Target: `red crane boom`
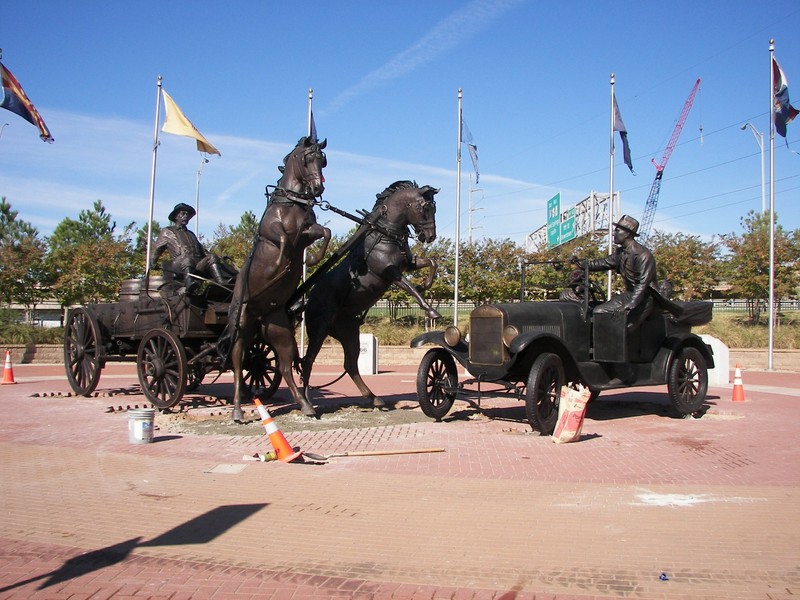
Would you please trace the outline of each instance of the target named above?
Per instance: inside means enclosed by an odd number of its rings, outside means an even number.
[[[657,205],[661,184],[664,169],[672,153],[680,135],[684,124],[692,106],[701,82],[701,78],[698,78],[687,99],[683,107],[671,137],[667,145],[660,163],[656,163],[654,159],[651,161],[656,169],[656,174],[645,206],[639,235],[641,243],[644,243],[649,235]]]

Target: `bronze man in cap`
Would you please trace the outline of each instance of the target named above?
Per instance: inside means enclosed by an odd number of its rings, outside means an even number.
[[[625,214],[615,225],[613,240],[619,246],[614,253],[604,258],[588,261],[586,265],[589,271],[613,270],[622,275],[626,291],[614,296],[608,301],[594,308],[594,313],[613,313],[614,317],[625,316],[628,330],[636,329],[651,313],[655,303],[653,291],[657,291],[656,282],[656,262],[651,252],[634,239],[638,235],[639,221]]]
[[[193,207],[184,203],[178,203],[168,217],[173,224],[161,230],[157,239],[151,261],[150,267],[155,268],[158,260],[165,251],[169,253],[172,264],[164,268],[165,272],[171,272],[175,275],[184,273],[184,285],[190,293],[200,285],[201,281],[191,275],[198,275],[212,279],[219,284],[228,285],[235,279],[236,272],[234,268],[226,264],[216,255],[205,250],[193,232],[187,229],[187,224],[196,213]]]

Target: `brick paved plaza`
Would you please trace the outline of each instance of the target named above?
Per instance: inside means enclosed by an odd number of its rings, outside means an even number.
[[[800,465],[796,431],[800,420],[800,373],[743,372],[746,402],[731,403],[732,385],[710,389],[708,413],[696,420],[670,417],[665,387],[604,394],[589,409],[580,442],[560,446],[530,432],[521,402],[487,395],[479,406],[460,401],[442,424],[427,420],[393,426],[286,433],[291,444],[323,456],[346,451],[444,448],[445,452],[334,458],[323,464],[244,461],[243,456],[271,449],[266,436],[175,434],[157,428],[153,444],[129,444],[127,413],[109,407],[145,406],[132,365],[110,365],[104,372],[95,398],[70,397],[62,366],[14,365],[16,384],[0,386],[0,498],[3,518],[0,533],[0,599],[251,599],[353,598],[376,599],[687,598],[790,599],[800,595]],[[415,410],[415,364],[366,377],[369,385],[400,410]],[[321,402],[330,406],[355,395],[354,385],[344,380],[327,389]],[[288,415],[287,392],[281,388],[271,408],[278,424]],[[331,381],[336,369],[327,366],[315,373],[316,384]]]

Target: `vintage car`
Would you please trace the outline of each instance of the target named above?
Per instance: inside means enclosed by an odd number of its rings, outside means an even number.
[[[666,302],[672,312],[660,307],[637,329],[627,333],[624,320],[608,314],[593,314],[592,308],[600,296],[596,286],[590,283],[591,294],[585,294],[581,302],[557,301],[499,303],[480,306],[471,312],[467,338],[454,326],[420,335],[411,341],[411,346],[437,345],[425,354],[419,366],[416,385],[420,408],[428,416],[439,421],[448,413],[458,395],[470,386],[493,383],[525,400],[526,414],[532,428],[544,435],[551,435],[557,422],[561,386],[582,384],[590,389],[594,399],[601,391],[636,386],[666,385],[672,406],[681,415],[696,413],[702,408],[708,388],[708,369],[715,367],[712,350],[690,327],[711,321],[711,302]],[[459,384],[456,361],[469,373],[470,378]]]

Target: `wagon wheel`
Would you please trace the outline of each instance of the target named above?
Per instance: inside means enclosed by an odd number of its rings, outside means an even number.
[[[160,409],[170,408],[180,401],[186,391],[188,370],[186,353],[183,345],[179,338],[171,331],[163,329],[155,329],[148,332],[143,338],[140,344],[137,356],[137,372],[144,395],[154,406]]]
[[[446,351],[440,348],[434,348],[425,354],[419,366],[416,384],[418,401],[424,414],[439,421],[447,414],[452,407],[456,396],[456,391],[458,384],[458,378],[456,366],[452,356]]]
[[[281,376],[278,366],[278,360],[276,352],[272,345],[258,339],[245,352],[242,365],[244,384],[253,396],[259,390],[260,399],[267,399],[274,395],[281,382]]]
[[[102,369],[104,354],[101,343],[99,326],[97,320],[83,308],[71,310],[65,330],[64,349],[64,360],[68,382],[75,393],[88,397],[97,387]]]
[[[188,366],[187,371],[187,382],[186,391],[191,392],[197,389],[200,385],[206,373],[204,365],[200,363],[195,363]]]
[[[680,414],[685,415],[691,414],[700,410],[704,403],[708,387],[708,374],[706,360],[700,351],[692,347],[684,347],[671,362],[668,373],[667,383],[669,396],[673,406]]]
[[[557,420],[561,389],[565,382],[565,375],[562,360],[556,353],[542,353],[535,359],[528,378],[526,396],[526,414],[532,427],[543,435],[550,435],[554,431]]]

